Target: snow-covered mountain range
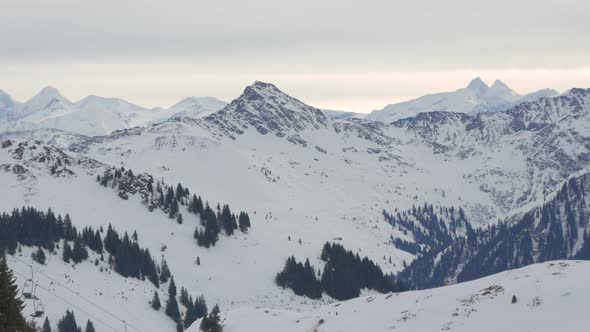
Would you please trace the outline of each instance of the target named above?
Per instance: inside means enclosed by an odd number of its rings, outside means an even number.
[[[47,128],[0,133],[0,194],[0,212],[28,206],[70,216],[75,227],[107,228],[109,223],[120,232],[137,233],[139,244],[154,256],[159,264],[164,257],[177,283],[193,295],[203,294],[210,306],[219,303],[229,331],[241,331],[265,318],[260,330],[327,331],[356,329],[345,313],[357,311],[364,319],[374,321],[376,332],[389,328],[467,330],[515,307],[525,316],[535,318],[542,316],[528,306],[537,296],[560,312],[569,310],[572,298],[585,294],[574,283],[565,285],[550,265],[540,265],[444,289],[395,295],[376,295],[376,291],[363,290],[366,297],[338,304],[325,293],[320,299],[307,299],[275,285],[274,278],[289,256],[308,262],[318,271],[327,264],[320,257],[325,242],[334,242],[377,263],[384,272],[397,274],[422,254],[414,249],[447,246],[470,233],[467,229],[516,223],[552,202],[566,183],[590,171],[590,89],[573,89],[561,95],[527,101],[517,95],[504,111],[460,113],[452,110],[425,112],[389,123],[359,118],[334,118],[290,96],[271,83],[255,82],[234,100],[217,111],[195,117],[192,112],[170,111],[161,121],[136,127],[128,125],[107,135],[92,137],[73,127],[67,131]],[[118,331],[124,331],[120,320],[94,308],[77,294],[117,313],[125,313],[127,322],[143,331],[173,330],[175,324],[162,312],[154,312],[149,302],[155,290],[165,300],[168,280],[157,289],[148,280],[121,277],[101,255],[90,252],[90,259],[77,264],[63,262],[59,248],[44,265],[33,265],[53,279],[39,278],[48,316],[54,321],[63,314],[64,304],[54,294],[83,309],[76,314],[86,318],[89,312]],[[0,97],[1,113],[16,123],[24,119],[87,119],[85,110],[117,109],[133,123],[137,107],[121,100],[90,97],[73,104],[50,89],[22,105],[6,97]],[[194,230],[204,231],[205,212],[196,212],[188,200],[194,192],[212,206],[228,204],[234,214],[243,211],[249,214],[253,226],[245,232],[221,233],[215,247],[198,246]],[[454,212],[436,216],[436,228],[426,223],[394,224],[384,217],[384,210],[393,215],[427,204]],[[548,225],[564,224],[563,229],[576,229],[576,237],[563,255],[547,256],[551,259],[570,259],[585,248],[587,223],[559,212]],[[30,273],[32,247],[22,244],[9,261],[22,278]],[[160,206],[158,189],[180,184],[191,193],[176,189],[181,221],[163,196]],[[499,96],[505,90],[500,82],[490,88],[476,81],[467,88],[475,94]],[[587,272],[585,263],[571,264],[559,271],[577,281]],[[525,275],[556,287],[572,296],[561,296],[534,288]],[[497,284],[503,288],[492,298],[479,292]],[[415,319],[423,311],[438,317],[428,322]],[[586,214],[587,200],[577,199],[578,211]],[[418,307],[402,304],[432,295]],[[590,195],[588,185],[570,195]],[[478,300],[465,307],[458,300],[474,297]],[[508,297],[517,295],[522,300],[512,308]],[[535,251],[551,244],[535,239]],[[186,100],[180,104],[199,106],[200,101]],[[74,293],[55,284],[55,280],[67,285]],[[383,312],[395,312],[395,317],[377,314]],[[454,215],[470,225],[456,223]],[[460,308],[457,317],[452,306]],[[34,105],[45,105],[41,111]]]
[[[469,114],[475,114],[483,112],[492,112],[501,111],[522,102],[533,101],[543,97],[554,97],[558,95],[557,91],[550,89],[545,89],[521,96],[500,80],[496,80],[490,87],[478,77],[469,83],[467,87],[451,92],[446,92],[426,95],[410,101],[387,105],[384,109],[372,111],[367,118],[378,121],[389,123],[399,119],[415,116],[419,113],[424,112],[440,111],[464,113]]]
[[[23,103],[18,102],[4,92],[0,90],[0,130],[9,131],[49,128],[79,133],[90,136],[106,135],[118,130],[141,126],[166,120],[172,117],[181,116],[199,117],[207,115],[224,107],[227,103],[212,97],[189,97],[167,109],[161,108],[148,109],[117,98],[107,98],[95,96],[88,96],[76,102],[72,102],[60,94],[58,90],[52,87],[45,87],[39,93]]]

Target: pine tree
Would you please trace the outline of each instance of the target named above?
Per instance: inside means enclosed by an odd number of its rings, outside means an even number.
[[[179,212],[179,208],[178,201],[179,200],[173,199],[170,205],[169,214],[169,218],[175,218]]]
[[[176,199],[180,200],[184,195],[184,190],[181,184],[179,182],[176,189]]]
[[[79,236],[74,237],[74,245],[71,253],[71,257],[75,264],[79,263],[88,258],[88,252],[85,247],[82,246],[81,240]]]
[[[72,249],[68,242],[66,241],[64,241],[62,257],[63,257],[64,262],[69,263],[72,257]]]
[[[89,320],[88,320],[86,325],[85,332],[96,332],[92,322]]]
[[[68,310],[67,310],[65,315],[59,321],[57,326],[58,328],[57,332],[80,332],[82,331],[80,327],[78,327],[76,321],[74,313]]]
[[[207,315],[208,310],[207,305],[205,299],[203,295],[200,296],[196,298],[193,306],[196,319],[202,318],[203,317]]]
[[[44,251],[40,248],[42,247],[38,247],[38,248],[32,255],[32,259],[38,263],[42,265],[44,265],[46,261],[46,257]]]
[[[50,324],[50,323],[47,317],[46,317],[44,321],[43,327],[42,328],[42,332],[52,332],[52,330]]]
[[[250,226],[250,220],[248,214],[244,212],[240,212],[238,219],[238,222],[240,230],[241,231],[245,233]],[[290,236],[289,239],[290,241]]]
[[[170,317],[177,323],[181,321],[180,311],[178,305],[176,298],[177,292],[176,286],[174,280],[173,275],[170,279],[170,282],[168,290],[168,298],[165,310],[165,313]]]
[[[188,291],[183,287],[181,287],[179,299],[179,301],[183,306],[188,307],[190,302],[191,305],[192,304],[192,300],[189,299]]]
[[[178,224],[182,224],[183,222],[183,218],[181,213],[178,213],[177,216],[176,220]]]
[[[169,298],[166,304],[165,313],[176,322],[179,323],[181,320],[180,312],[177,301],[175,297],[169,297]]]
[[[224,330],[223,329],[220,323],[220,318],[219,314],[220,312],[218,305],[215,305],[210,314],[202,319],[200,326],[200,329],[204,332],[221,332]]]
[[[174,277],[172,276],[170,280],[170,282],[168,290],[168,295],[171,297],[176,297],[177,293],[177,289],[174,281]]]
[[[160,277],[160,281],[161,283],[165,283],[170,279],[171,275],[171,273],[167,264],[166,260],[163,257],[162,259]]]
[[[19,331],[33,332],[32,327],[28,325],[22,314],[22,310],[24,307],[23,301],[18,296],[18,288],[16,284],[16,279],[7,264],[6,259],[3,255],[0,258],[0,331]]]
[[[154,291],[154,294],[151,303],[152,308],[157,311],[161,308],[161,303],[159,298],[158,293],[157,291]]]

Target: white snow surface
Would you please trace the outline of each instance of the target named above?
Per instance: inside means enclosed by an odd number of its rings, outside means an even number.
[[[590,292],[586,279],[590,273],[590,261],[554,261],[505,272],[470,282],[428,290],[382,295],[370,295],[347,301],[333,303],[314,310],[305,311],[285,310],[266,308],[241,308],[221,313],[225,332],[252,331],[270,332],[274,331],[293,332],[314,331],[318,332],[391,331],[411,332],[418,331],[463,331],[467,332],[528,331],[544,332],[559,331],[582,331],[587,322],[586,302]],[[197,332],[200,321],[196,321],[188,331]],[[512,303],[512,296],[516,297],[516,303]]]

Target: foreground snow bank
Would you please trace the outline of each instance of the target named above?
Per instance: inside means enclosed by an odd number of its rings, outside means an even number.
[[[590,262],[580,261],[553,261],[506,272],[466,283],[421,291],[411,291],[404,293],[363,297],[348,301],[334,303],[310,312],[300,312],[259,308],[242,308],[222,313],[225,332],[246,331],[281,331],[285,332],[322,331],[451,331],[581,331],[588,322],[586,305],[590,290],[587,281],[590,274]],[[198,320],[188,331],[198,332]],[[514,295],[517,303],[512,303]]]

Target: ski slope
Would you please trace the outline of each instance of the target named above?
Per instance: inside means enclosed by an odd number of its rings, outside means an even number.
[[[590,291],[587,281],[590,270],[590,263],[586,261],[552,261],[502,273],[466,283],[421,291],[412,291],[396,294],[366,296],[348,301],[333,303],[314,310],[300,312],[265,308],[242,308],[221,313],[225,332],[249,331],[269,332],[273,331],[296,332],[312,331],[316,332],[391,331],[466,331],[496,332],[501,331],[583,331],[588,322],[586,304]],[[199,332],[197,320],[188,331]],[[512,296],[516,296],[516,303],[512,303]]]

